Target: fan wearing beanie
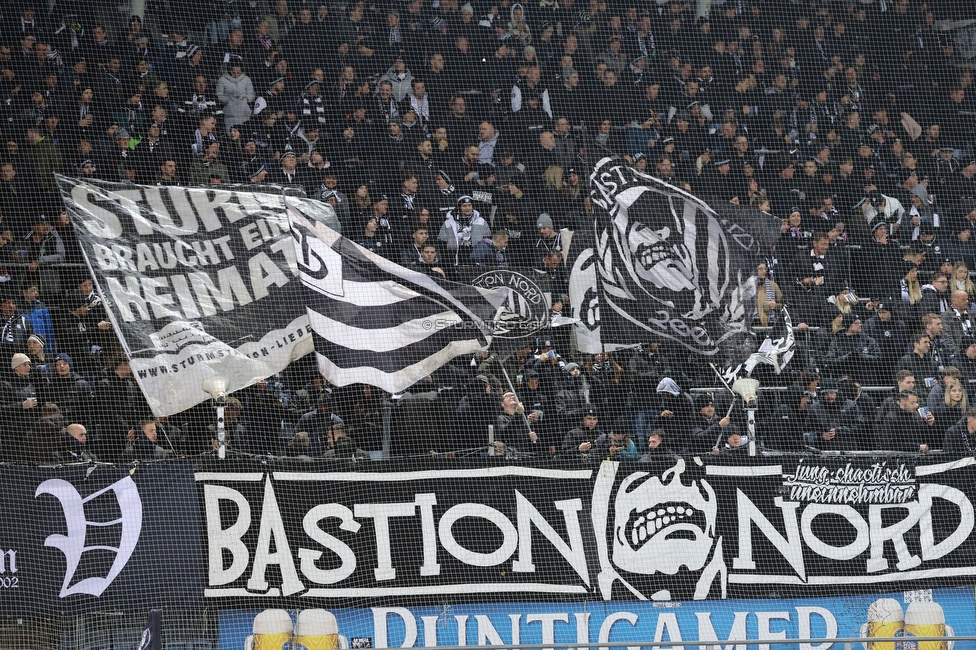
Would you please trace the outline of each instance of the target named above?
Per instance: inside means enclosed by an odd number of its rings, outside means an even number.
[[[31,371],[31,361],[27,354],[17,353],[11,356],[10,371],[0,382],[0,425],[5,433],[4,440],[3,459],[10,462],[37,463],[39,458],[50,458],[50,450],[41,450],[28,433],[39,416],[37,393]]]
[[[33,332],[33,328],[29,320],[18,309],[18,296],[14,288],[6,286],[14,283],[10,282],[0,283],[0,326],[2,330],[3,346],[8,352],[12,350],[24,350],[27,346],[27,339]]]
[[[11,359],[11,368],[17,375],[25,376],[29,374],[31,370],[30,366],[31,364],[31,359],[27,354],[21,353],[15,353]],[[20,368],[25,364],[27,364],[25,369]],[[24,374],[20,374],[23,369]]]
[[[42,334],[35,332],[29,336],[27,343],[28,355],[31,362],[37,370],[44,371],[47,360],[45,353],[45,349],[47,344],[46,337]]]
[[[49,362],[47,375],[48,379],[48,392],[51,398],[61,409],[66,421],[71,422],[83,421],[88,406],[87,401],[92,392],[90,384],[81,376],[73,370],[75,361],[66,353],[62,352]]]

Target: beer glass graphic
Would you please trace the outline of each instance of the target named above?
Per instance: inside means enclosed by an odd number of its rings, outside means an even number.
[[[295,627],[295,641],[293,645],[293,650],[334,650],[347,649],[349,645],[347,639],[339,635],[336,617],[330,612],[323,609],[305,609],[298,614]]]
[[[253,634],[245,639],[244,650],[283,650],[291,646],[293,627],[291,618],[286,610],[280,609],[266,609],[258,614],[254,619],[252,627]]]
[[[937,602],[912,602],[904,613],[898,600],[885,598],[873,601],[868,610],[868,621],[861,628],[861,638],[866,639],[863,643],[866,650],[953,650],[954,643],[950,641],[920,642],[913,640],[917,637],[940,636],[954,636],[953,628],[945,624],[944,610]],[[898,642],[872,642],[871,638],[890,638],[899,637]]]
[[[954,633],[951,627],[946,625],[944,612],[941,606],[935,602],[914,602],[909,605],[905,614],[904,637],[899,650],[951,650],[953,644],[945,641],[927,641],[917,642],[912,639],[918,637],[952,636]]]
[[[871,603],[868,609],[867,622],[861,626],[861,638],[868,639],[863,644],[866,650],[895,650],[895,644],[891,642],[871,642],[871,638],[888,638],[902,635],[905,621],[902,606],[898,601],[892,598],[882,598]]]

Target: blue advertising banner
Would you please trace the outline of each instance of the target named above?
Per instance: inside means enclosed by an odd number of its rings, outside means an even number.
[[[801,646],[801,650],[843,650],[830,639],[953,634],[959,636],[976,635],[973,589],[938,589],[838,597],[794,599],[731,599],[723,601],[615,602],[596,601],[573,603],[510,602],[428,607],[386,607],[332,609],[341,648],[428,647],[463,645],[551,644],[570,648],[574,643],[621,642],[697,641],[718,643],[725,650],[745,650],[748,645],[763,641],[766,648],[788,638],[816,638],[824,642]],[[264,630],[254,620],[263,610],[221,611],[218,618],[219,650],[243,650],[247,637]],[[311,610],[290,610],[287,615],[294,621]],[[319,609],[319,619],[329,616]]]

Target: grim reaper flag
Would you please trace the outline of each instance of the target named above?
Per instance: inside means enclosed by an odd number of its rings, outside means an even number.
[[[691,194],[630,167],[622,160],[603,158],[595,167],[590,177],[595,231],[593,250],[599,299],[600,336],[603,344],[634,344],[662,338],[672,340],[698,354],[715,355],[721,341],[750,322],[755,306],[755,283],[752,278],[758,255],[769,248],[782,222],[753,208],[729,204],[712,207]]]

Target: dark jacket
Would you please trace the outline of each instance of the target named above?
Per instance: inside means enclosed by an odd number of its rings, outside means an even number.
[[[108,371],[96,384],[92,401],[96,409],[100,436],[98,455],[108,462],[118,462],[123,458],[127,444],[126,435],[131,428],[141,435],[139,423],[142,418],[151,416],[151,410],[133,378],[122,378],[112,371]]]
[[[60,432],[55,442],[54,461],[64,463],[99,461],[88,444],[82,444],[66,432]]]
[[[960,407],[949,407],[943,402],[931,411],[935,418],[935,423],[929,436],[934,447],[940,448],[945,438],[946,432],[952,427],[961,422],[965,425],[965,412]]]
[[[37,372],[22,378],[10,369],[0,383],[0,425],[3,431],[3,455],[11,460],[19,462],[32,462],[36,452],[28,432],[38,416],[40,405],[27,409],[23,408],[23,402],[43,392],[44,384],[44,377]]]
[[[843,451],[854,450],[858,448],[857,435],[863,423],[863,418],[859,408],[852,400],[845,400],[838,396],[833,404],[829,404],[825,401],[820,401],[810,407],[810,420],[816,435],[813,445],[822,450],[839,450]],[[830,441],[822,439],[822,433],[835,429],[835,435]]]
[[[361,459],[365,459],[369,457],[369,453],[361,449],[356,445],[355,441],[348,436],[340,436],[334,440],[333,446],[325,451],[322,455],[323,458],[329,458],[350,459],[354,458]]]
[[[84,316],[80,318],[74,315],[70,309],[78,309],[79,303],[72,303],[52,313],[58,352],[65,352],[71,356],[74,365],[73,369],[86,373],[93,369],[91,348],[94,343],[103,346],[105,339],[97,326],[100,319],[100,309],[90,311]]]
[[[964,331],[963,324],[965,323],[968,329],[973,332],[972,326],[976,323],[976,319],[968,309],[961,314],[951,307],[948,311],[942,314],[943,332],[941,338],[953,355],[957,355],[963,352],[961,348],[963,341]]]
[[[940,314],[947,310],[951,309],[950,296],[950,292],[940,292],[931,287],[931,285],[926,285],[922,290],[922,297],[919,306],[919,313],[924,314],[931,313]]]
[[[817,288],[806,289],[797,285],[789,294],[788,303],[791,315],[794,323],[805,323],[813,327],[823,327],[829,323],[830,313],[829,309],[830,305],[826,300],[827,296],[826,292]]]
[[[813,424],[810,415],[810,408],[800,410],[800,404],[804,394],[803,388],[796,386],[789,386],[785,392],[783,400],[770,415],[759,422],[759,434],[765,447],[783,451],[798,451],[804,449],[804,434],[813,430]]]
[[[561,418],[564,423],[576,423],[585,411],[593,405],[589,399],[590,391],[589,383],[584,376],[574,377],[567,375],[564,379],[563,388],[557,392],[555,403],[557,416]]]
[[[63,415],[68,423],[74,423],[89,424],[92,391],[89,383],[79,375],[73,372],[63,377],[55,372],[50,374],[43,400],[53,402],[59,406]]]
[[[27,434],[27,440],[29,444],[23,447],[25,454],[21,461],[31,464],[47,464],[55,461],[58,444],[58,440],[65,423],[60,413],[50,416],[37,419],[33,424]]]
[[[8,429],[4,426],[3,459],[8,462],[29,465],[38,465],[51,462],[56,460],[57,437],[63,426],[60,415],[50,417],[40,418],[32,423],[29,427]],[[35,417],[40,409],[33,408],[23,411],[31,415],[24,418]]]
[[[945,453],[973,455],[976,454],[976,435],[969,434],[966,420],[964,419],[948,429],[945,434],[942,448]]]
[[[904,353],[909,339],[908,330],[904,321],[893,317],[886,321],[882,321],[878,316],[874,315],[864,323],[864,333],[876,340],[880,349],[882,366],[889,372],[889,368],[893,367]]]
[[[655,420],[655,428],[665,430],[664,442],[671,450],[680,452],[688,447],[692,440],[693,406],[688,396],[683,393],[675,397],[669,393],[661,393],[659,407],[661,412],[670,410],[674,415],[670,419],[659,415]]]
[[[931,432],[929,427],[916,411],[908,412],[899,408],[888,413],[877,430],[876,448],[884,450],[910,452],[918,452],[920,444],[928,444]]]
[[[899,293],[897,289],[899,277],[896,270],[901,268],[900,262],[901,254],[900,249],[894,244],[881,245],[871,239],[862,249],[856,259],[854,275],[858,278],[857,287],[860,295],[879,297],[886,299]]]
[[[653,449],[649,449],[639,460],[639,462],[652,464],[663,468],[669,468],[674,465],[677,461],[681,459],[681,456],[669,450],[663,444]]]
[[[155,442],[149,440],[141,429],[142,428],[136,427],[136,440],[125,448],[125,460],[132,460],[149,461],[166,459],[168,455],[165,449],[159,445],[160,439]]]
[[[534,451],[533,444],[529,438],[529,434],[530,430],[525,417],[518,414],[510,415],[504,412],[502,412],[496,416],[494,432],[495,440],[503,442],[508,446],[513,447],[522,451]]]
[[[880,427],[889,413],[900,408],[898,401],[899,390],[896,386],[879,404],[875,414],[874,423],[876,428]]]
[[[559,451],[560,455],[569,457],[588,456],[590,452],[579,452],[579,445],[585,442],[594,442],[605,434],[598,428],[591,429],[581,426],[571,430],[564,436]]]
[[[912,372],[915,378],[915,389],[918,394],[921,402],[927,397],[929,390],[924,381],[927,378],[938,378],[938,368],[934,361],[931,353],[921,356],[912,352],[903,356],[897,364],[896,371],[904,369]]]
[[[701,415],[696,417],[691,430],[691,439],[688,451],[692,453],[708,453],[716,446],[721,447],[728,437],[739,432],[738,427],[733,423],[729,423],[724,429],[720,425],[721,416],[717,414],[707,420]]]
[[[832,370],[834,375],[857,375],[859,369],[866,365],[871,366],[881,359],[881,350],[877,341],[872,337],[864,333],[853,335],[849,335],[842,331],[831,340],[824,362],[826,366]]]
[[[14,353],[26,351],[28,338],[33,334],[33,328],[30,321],[22,314],[18,312],[8,319],[0,319],[0,355],[0,361],[9,367],[9,361]]]
[[[318,408],[314,408],[300,417],[294,427],[294,433],[304,431],[310,433],[311,451],[306,454],[315,457],[320,456],[325,450],[327,443],[328,431],[333,423],[332,413],[328,411],[324,412],[320,412]],[[261,453],[263,452],[255,449],[253,453]]]

